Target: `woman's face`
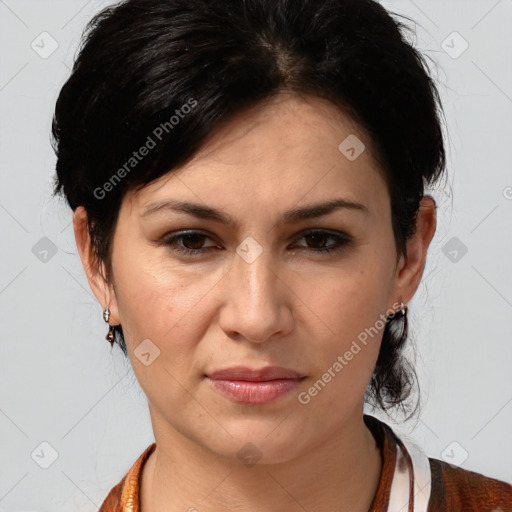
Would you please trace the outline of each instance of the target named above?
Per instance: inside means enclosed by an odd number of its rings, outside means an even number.
[[[148,399],[156,438],[176,433],[222,457],[244,457],[244,450],[256,450],[262,462],[285,462],[325,441],[361,414],[364,396],[377,360],[386,315],[398,309],[400,300],[407,302],[413,295],[420,277],[414,279],[401,258],[397,267],[389,195],[366,140],[354,125],[324,100],[289,96],[240,115],[225,125],[189,163],[136,193],[130,192],[123,201],[114,237],[112,265],[115,285],[108,300],[112,326],[121,322],[135,374]],[[300,379],[241,385],[211,378],[214,372],[237,366],[259,369],[273,365],[295,371]],[[323,208],[328,203],[342,200],[362,206]],[[164,203],[197,204],[187,213]],[[186,231],[193,234],[171,241],[170,237]],[[234,374],[226,380],[244,380]]]

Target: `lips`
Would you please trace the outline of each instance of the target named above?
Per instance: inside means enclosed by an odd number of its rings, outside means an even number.
[[[267,404],[285,396],[297,388],[305,377],[294,370],[276,366],[271,366],[259,369],[252,369],[247,367],[239,366],[215,371],[206,376],[209,383],[217,391],[227,398],[235,402],[249,404]]]
[[[207,375],[210,379],[215,380],[245,381],[254,382],[262,382],[279,379],[299,379],[304,376],[293,370],[277,366],[271,366],[258,369],[253,369],[241,366],[237,366],[224,369],[218,370]]]

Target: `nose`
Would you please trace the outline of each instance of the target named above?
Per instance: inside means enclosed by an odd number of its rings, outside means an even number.
[[[292,311],[293,294],[284,280],[285,276],[280,274],[279,266],[274,263],[270,250],[263,250],[254,260],[247,258],[242,251],[234,257],[233,265],[224,279],[224,289],[225,297],[219,319],[220,326],[229,337],[240,340],[245,339],[254,343],[261,343],[269,339],[289,333],[293,328],[294,321]]]

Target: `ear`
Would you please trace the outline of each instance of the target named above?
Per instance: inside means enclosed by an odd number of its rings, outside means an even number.
[[[435,233],[437,221],[436,216],[436,204],[434,199],[430,195],[425,195],[421,200],[416,222],[416,231],[414,235],[406,244],[407,250],[407,256],[401,256],[396,272],[392,294],[390,298],[395,303],[398,297],[406,304],[412,299],[419,285],[424,269],[426,261],[427,250]]]
[[[103,310],[108,307],[111,313],[109,321],[109,325],[119,325],[120,321],[117,302],[113,285],[106,282],[104,263],[99,264],[94,253],[89,232],[89,225],[87,213],[83,205],[76,208],[73,217],[73,222],[75,238],[78,250],[86,276],[92,291],[101,305]]]

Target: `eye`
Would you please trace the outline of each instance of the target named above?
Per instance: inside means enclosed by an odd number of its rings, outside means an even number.
[[[208,235],[199,231],[188,231],[186,232],[181,232],[165,238],[163,243],[168,246],[174,251],[181,254],[194,255],[205,252],[201,247],[205,241],[202,240],[210,238]],[[179,241],[183,242],[184,246],[176,244]]]
[[[333,232],[322,230],[311,230],[301,234],[303,235],[298,240],[303,239],[314,245],[320,245],[320,247],[315,247],[311,248],[312,251],[318,253],[328,253],[340,251],[344,246],[349,244],[352,242],[352,238],[345,233],[339,232]],[[328,239],[335,240],[335,243],[326,246],[324,242]]]
[[[304,239],[308,245],[311,244],[319,247],[300,246],[315,253],[326,254],[339,251],[352,242],[352,238],[348,234],[340,232],[333,232],[322,230],[310,230],[302,233],[296,240],[300,240]],[[173,251],[177,253],[193,256],[203,254],[217,246],[204,247],[205,240],[212,238],[209,235],[200,231],[194,230],[189,230],[176,233],[169,236],[165,237],[162,243],[167,246]],[[334,244],[326,245],[328,239],[334,240]]]

